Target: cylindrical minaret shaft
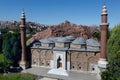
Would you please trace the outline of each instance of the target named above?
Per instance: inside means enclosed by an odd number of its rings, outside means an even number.
[[[98,80],[101,80],[100,73],[100,72],[105,70],[107,66],[108,62],[107,63],[106,58],[107,44],[107,37],[108,27],[109,25],[107,21],[107,17],[108,13],[107,15],[107,10],[105,5],[103,5],[101,17],[101,22],[100,26],[101,34],[101,44],[100,57],[98,63],[98,75],[97,76]]]
[[[20,65],[24,70],[26,67],[26,23],[25,19],[26,21],[25,14],[26,13],[22,12],[21,17],[20,29],[21,37],[21,42],[22,50],[21,57],[21,61]]]
[[[101,31],[101,47],[100,58],[106,59],[106,52],[107,38],[108,26],[107,17],[108,13],[107,15],[107,10],[105,5],[104,5],[102,10],[101,19],[102,17],[101,21],[102,19],[100,27]]]
[[[26,51],[26,35],[25,37],[26,33],[25,20],[25,16],[24,12],[22,12],[21,19],[20,31],[21,33],[21,43],[22,49],[21,60],[24,61],[25,61],[25,59],[26,55],[25,57]]]

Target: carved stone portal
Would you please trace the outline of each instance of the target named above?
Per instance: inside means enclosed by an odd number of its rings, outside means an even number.
[[[57,68],[62,68],[62,64],[60,56],[59,56],[57,60]]]

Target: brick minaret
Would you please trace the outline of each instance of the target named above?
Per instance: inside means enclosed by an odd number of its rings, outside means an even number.
[[[21,59],[20,66],[24,69],[26,69],[26,26],[25,25],[26,23],[25,18],[26,20],[24,10],[21,15],[21,22],[20,26],[21,40],[21,44],[22,48]]]
[[[99,67],[102,68],[106,68],[107,63],[106,58],[106,49],[107,41],[107,37],[108,27],[109,25],[107,21],[107,17],[108,13],[107,15],[107,10],[105,5],[103,5],[101,17],[101,19],[102,17],[100,26],[101,32],[101,47],[100,56],[100,60],[98,62]]]

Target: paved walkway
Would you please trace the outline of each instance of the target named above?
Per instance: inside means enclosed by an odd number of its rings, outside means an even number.
[[[56,79],[44,77],[44,78],[37,79],[40,80],[59,80],[57,79]]]
[[[39,79],[37,80],[97,80],[96,75],[98,75],[94,73],[80,72],[70,71],[69,74],[69,76],[62,76],[49,74],[46,73],[50,70],[47,68],[31,68],[27,69],[21,72],[30,73],[40,76],[38,77]]]

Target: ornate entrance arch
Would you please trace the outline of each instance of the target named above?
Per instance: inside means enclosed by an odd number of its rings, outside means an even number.
[[[59,56],[57,60],[57,68],[62,68],[62,64],[61,60],[62,60],[60,56]]]

